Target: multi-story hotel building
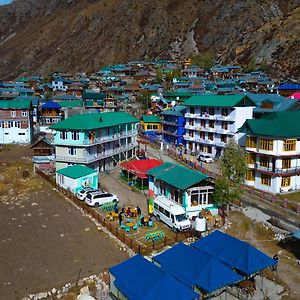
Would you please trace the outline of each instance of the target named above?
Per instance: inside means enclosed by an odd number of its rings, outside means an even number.
[[[258,189],[273,193],[278,193],[300,189],[300,183],[300,111],[291,111],[287,112],[280,112],[272,114],[256,120],[247,120],[239,131],[246,133],[246,147],[245,147],[248,170],[246,176],[245,183]]]
[[[105,113],[96,113],[75,115],[56,124],[51,125],[50,128],[55,130],[54,139],[56,158],[56,171],[69,165],[78,164],[82,164],[92,168],[98,171],[108,170],[115,166],[119,161],[130,158],[135,155],[137,132],[137,127],[139,120],[128,114],[123,112],[109,112]]]
[[[31,144],[33,137],[33,122],[32,105],[30,100],[10,100],[4,101],[0,101],[0,144],[9,144],[14,143]]]
[[[193,96],[184,103],[187,108],[187,111],[185,115],[186,121],[184,138],[186,142],[186,149],[195,154],[203,153],[208,154],[213,158],[218,158],[222,153],[226,145],[232,137],[236,140],[236,142],[242,145],[244,142],[244,133],[236,133],[238,129],[242,126],[246,119],[252,119],[254,104],[246,95],[241,95],[207,95]]]

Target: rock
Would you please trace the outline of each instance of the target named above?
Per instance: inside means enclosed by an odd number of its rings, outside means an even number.
[[[85,286],[80,289],[80,294],[83,295],[90,295],[89,287],[87,286]]]
[[[36,206],[39,205],[35,202],[34,202],[30,205],[32,206]]]
[[[51,293],[54,294],[57,292],[56,288],[52,288]]]
[[[39,292],[41,293],[36,294],[33,299],[36,300],[38,300],[46,298],[48,295],[48,293],[46,292]]]

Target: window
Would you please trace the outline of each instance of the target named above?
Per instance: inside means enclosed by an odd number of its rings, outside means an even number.
[[[273,149],[273,140],[267,139],[260,139],[260,141],[259,148],[263,150],[272,151]]]
[[[228,109],[226,108],[222,108],[222,116],[228,116]]]
[[[214,116],[215,112],[214,114],[214,108],[209,108],[209,115]]]
[[[190,137],[194,137],[194,131],[193,130],[189,130],[189,135]]]
[[[205,139],[206,135],[205,136],[205,132],[201,131],[200,133],[200,137],[201,139]]]
[[[246,175],[245,177],[247,181],[255,181],[255,170],[249,170],[251,169],[247,170]]]
[[[227,143],[227,136],[225,135],[221,135],[221,140],[223,143]]]
[[[282,187],[287,187],[291,185],[291,177],[282,177],[281,184]]]
[[[46,124],[51,124],[51,119],[50,118],[46,118],[45,120]]]
[[[21,122],[20,121],[16,121],[15,124],[16,129],[17,128],[21,128]]]
[[[214,134],[212,133],[208,133],[208,139],[210,140],[214,140]]]
[[[77,153],[77,149],[74,147],[68,147],[68,151],[69,155],[76,155]]]
[[[206,191],[205,192],[198,190],[194,190],[196,191],[191,191],[191,206],[205,205],[208,204],[208,195]]]
[[[291,168],[291,158],[283,158],[282,161],[282,167],[283,169],[287,169]]]
[[[266,109],[272,109],[273,107],[273,103],[269,102],[263,102],[261,106],[261,108]]]
[[[261,184],[264,185],[271,186],[271,177],[270,175],[262,174],[261,175]]]
[[[67,139],[67,132],[63,131],[60,131],[60,139]]]
[[[200,123],[201,127],[206,127],[206,120],[201,119]]]
[[[284,140],[283,145],[283,151],[295,151],[296,149],[296,139],[290,139],[288,140]]]
[[[153,125],[153,129],[157,129],[156,130],[158,129],[158,125]]]
[[[18,133],[18,135],[24,136],[26,134],[24,133]]]
[[[257,138],[255,137],[253,137],[247,136],[246,143],[246,147],[251,148],[256,148],[256,142]]]
[[[251,153],[246,153],[245,158],[246,158],[246,162],[249,164],[255,164],[256,159],[256,155]]]
[[[23,117],[27,117],[28,116],[28,112],[26,111],[22,111],[21,116]]]
[[[214,128],[214,126],[215,122],[212,120],[209,121],[209,126],[210,128]]]
[[[201,115],[205,115],[206,114],[206,110],[205,107],[201,107]]]
[[[264,167],[269,167],[269,158],[266,156],[261,156],[260,159],[260,165]]]
[[[75,140],[79,140],[79,132],[73,131],[72,134],[72,139]]]
[[[222,122],[222,126],[221,124],[222,128],[222,129],[227,130],[228,130],[228,123],[226,122]]]
[[[192,126],[194,126],[194,119],[190,119],[189,121],[189,125]]]
[[[64,184],[64,176],[60,174],[58,174],[58,183],[60,184]]]
[[[152,129],[152,125],[147,125],[147,129]]]
[[[11,117],[14,117],[12,118],[16,117],[16,111],[11,111]]]
[[[194,107],[190,107],[190,112],[191,114],[195,114],[195,108]]]
[[[12,122],[10,121],[5,121],[4,124],[4,128],[11,128],[12,126]]]

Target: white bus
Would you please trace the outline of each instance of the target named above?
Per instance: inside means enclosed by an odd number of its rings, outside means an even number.
[[[191,221],[189,220],[187,215],[183,207],[163,196],[157,196],[154,200],[154,216],[158,219],[156,220],[160,220],[166,224],[170,227],[175,231],[180,231],[189,230],[191,227]]]

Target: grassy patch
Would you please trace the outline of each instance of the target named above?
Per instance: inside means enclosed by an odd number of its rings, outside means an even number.
[[[286,200],[297,203],[300,203],[300,192],[293,192],[295,193],[291,193],[283,195],[279,195],[280,198],[284,200],[284,199],[288,199]]]
[[[9,194],[16,195],[28,191],[33,190],[41,186],[41,182],[39,177],[33,174],[33,169],[31,164],[25,163],[18,163],[18,164],[6,166],[1,166],[0,177],[1,175],[0,186],[0,196]]]

